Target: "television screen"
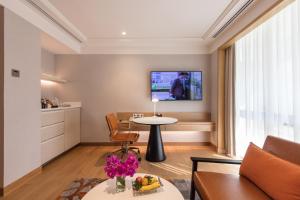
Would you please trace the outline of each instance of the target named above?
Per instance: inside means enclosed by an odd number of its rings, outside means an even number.
[[[152,71],[151,74],[151,87],[152,99],[157,99],[160,101],[189,100],[202,100],[202,71],[168,71],[170,72],[164,71]]]

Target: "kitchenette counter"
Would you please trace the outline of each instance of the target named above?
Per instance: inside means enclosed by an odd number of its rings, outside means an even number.
[[[81,102],[64,102],[63,105],[69,105],[66,107],[44,109],[41,110],[41,124],[40,128],[41,138],[41,154],[42,166],[48,162],[64,152],[70,149],[80,143],[81,135]]]
[[[72,109],[77,108],[81,108],[81,102],[64,102],[64,105],[69,105],[67,106],[63,106],[55,108],[49,108],[41,109],[42,112],[55,111],[61,110]]]

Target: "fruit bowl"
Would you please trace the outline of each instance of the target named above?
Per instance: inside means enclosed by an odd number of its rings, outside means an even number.
[[[143,176],[145,177],[138,176],[133,182],[132,180],[132,187],[134,194],[140,194],[156,192],[157,190],[158,189],[163,186],[159,177],[152,176],[148,175]]]

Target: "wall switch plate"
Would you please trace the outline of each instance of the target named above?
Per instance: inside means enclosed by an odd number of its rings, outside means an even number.
[[[11,72],[11,76],[14,77],[20,77],[20,71],[15,69],[12,69]]]

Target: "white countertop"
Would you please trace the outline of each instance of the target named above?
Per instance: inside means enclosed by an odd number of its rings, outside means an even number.
[[[42,112],[54,111],[61,110],[72,109],[77,108],[81,108],[81,102],[64,102],[65,105],[69,105],[71,106],[66,106],[55,108],[49,108],[41,109]]]

